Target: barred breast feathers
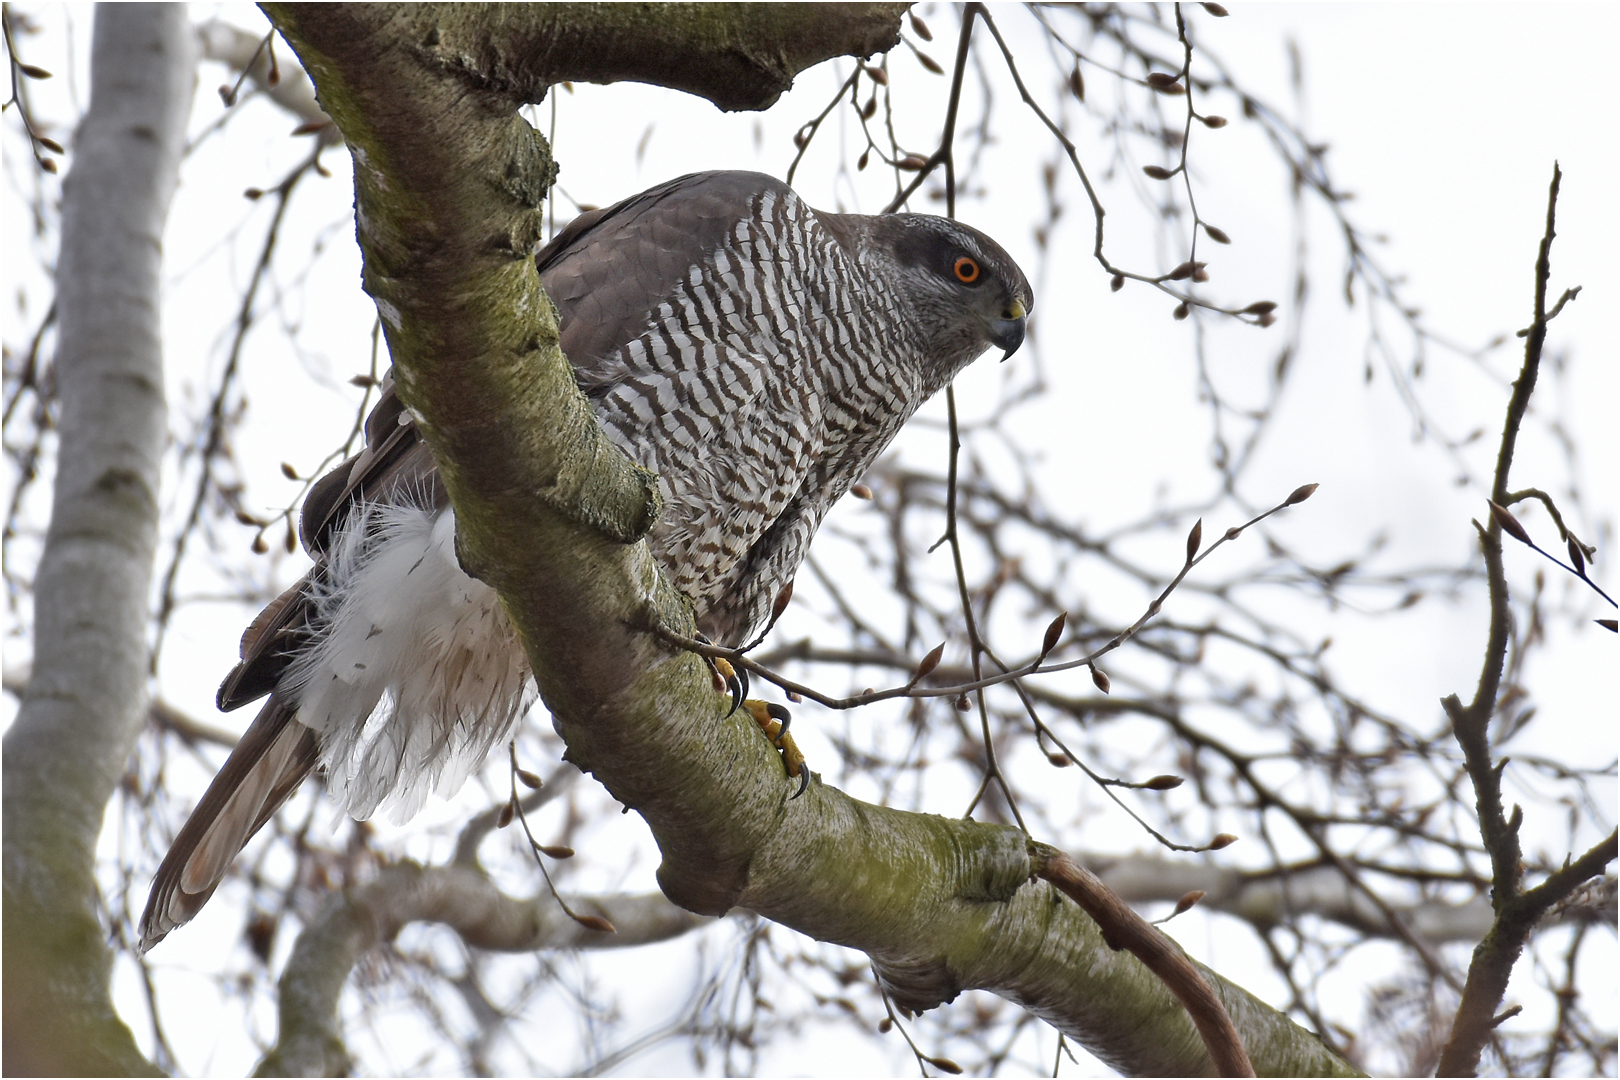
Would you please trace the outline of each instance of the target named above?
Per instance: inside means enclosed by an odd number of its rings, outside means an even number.
[[[683,270],[644,331],[620,348],[617,367],[593,395],[599,416],[613,441],[664,479],[667,512],[649,538],[677,587],[694,599],[704,631],[727,644],[744,644],[763,626],[777,593],[790,578],[825,510],[860,476],[920,402],[919,357],[896,296],[827,229],[816,212],[786,188],[767,187],[750,198],[750,212],[736,221],[717,246]]]

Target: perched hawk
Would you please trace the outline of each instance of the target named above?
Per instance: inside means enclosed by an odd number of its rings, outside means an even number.
[[[647,539],[671,579],[694,603],[699,628],[718,643],[743,646],[764,628],[827,510],[866,470],[919,405],[992,345],[1009,355],[1021,345],[1033,295],[1018,265],[988,237],[949,220],[926,215],[844,216],[812,210],[787,185],[760,173],[718,172],[686,176],[576,219],[535,257],[544,287],[558,308],[562,347],[609,438],[661,479],[666,511]],[[366,424],[367,447],[314,486],[301,514],[302,541],[315,561],[310,573],[263,611],[244,634],[240,662],[218,691],[225,710],[270,695],[183,828],[158,871],[141,925],[143,949],[196,915],[239,850],[317,766],[346,812],[363,819],[387,803],[401,821],[419,809],[430,787],[451,795],[493,747],[508,739],[534,694],[526,657],[491,588],[463,573],[454,552],[454,515],[429,453],[389,384]]]

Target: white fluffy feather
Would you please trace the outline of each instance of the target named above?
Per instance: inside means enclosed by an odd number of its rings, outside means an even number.
[[[297,687],[298,721],[321,733],[321,759],[331,791],[347,814],[367,819],[386,803],[391,820],[404,821],[420,810],[430,789],[449,798],[495,746],[507,740],[535,696],[521,645],[493,589],[463,573],[454,551],[455,514],[411,505],[370,505],[358,508],[333,540],[327,574],[315,593],[314,645],[289,672],[282,688]]]

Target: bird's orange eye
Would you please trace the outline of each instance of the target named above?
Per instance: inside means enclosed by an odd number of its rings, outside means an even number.
[[[958,258],[955,262],[953,268],[955,275],[959,281],[965,284],[975,283],[981,275],[980,265],[972,258],[964,256]]]

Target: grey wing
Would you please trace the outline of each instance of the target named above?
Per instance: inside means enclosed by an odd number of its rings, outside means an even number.
[[[716,172],[685,175],[610,207],[581,215],[535,256],[544,286],[559,311],[563,351],[573,365],[581,388],[592,398],[623,376],[621,348],[643,333],[657,315],[657,308],[734,232],[739,222],[752,216],[754,201],[764,191],[790,192],[783,183],[762,173]]]

